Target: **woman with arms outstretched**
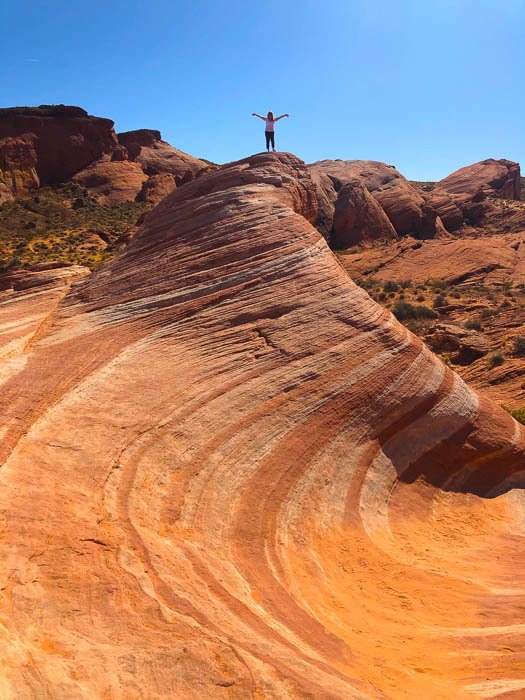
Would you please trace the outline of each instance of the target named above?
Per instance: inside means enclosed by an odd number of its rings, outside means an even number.
[[[256,113],[252,113],[252,116],[255,116],[265,121],[265,126],[266,148],[268,152],[270,149],[270,142],[275,153],[274,125],[276,122],[284,117],[289,117],[289,114],[284,114],[274,119],[273,113],[269,111],[266,118]]]

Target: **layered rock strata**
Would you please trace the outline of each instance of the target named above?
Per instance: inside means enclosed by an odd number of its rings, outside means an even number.
[[[76,283],[1,376],[2,452],[0,462],[0,618],[1,686],[4,697],[214,698],[475,698],[523,692],[524,634],[519,616],[525,602],[523,567],[523,524],[519,510],[525,443],[525,430],[436,359],[427,347],[351,281],[312,224],[317,216],[316,188],[303,163],[289,154],[268,154],[233,163],[176,190],[153,209],[122,255],[85,280]],[[8,327],[23,300],[14,295],[0,309]]]

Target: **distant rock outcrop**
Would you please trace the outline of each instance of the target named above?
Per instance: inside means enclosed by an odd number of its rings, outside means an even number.
[[[382,207],[398,234],[403,235],[410,234],[423,238],[432,238],[446,233],[443,225],[425,193],[405,179],[393,166],[374,161],[361,161],[325,160],[313,163],[308,166],[313,173],[327,175],[333,180],[336,191],[344,184],[353,179],[358,179],[367,189]]]
[[[0,139],[0,203],[24,196],[32,190],[36,189],[41,185],[37,172],[37,159],[35,147],[35,138],[33,134],[23,134],[15,137],[8,137]]]
[[[501,208],[496,201],[500,199],[519,201],[521,185],[519,164],[508,160],[487,159],[458,170],[437,183],[428,198],[450,232],[454,231],[465,225],[495,228],[500,222]],[[504,231],[519,230],[525,227],[525,212],[509,211],[506,222],[501,222],[505,226]]]
[[[117,134],[119,144],[128,150],[130,159],[139,163],[147,175],[154,175],[160,173],[169,173],[175,176],[178,185],[193,180],[199,172],[215,167],[208,162],[192,156],[177,149],[161,139],[160,131],[148,129],[141,129]]]
[[[44,106],[38,107],[20,107],[0,109],[0,139],[24,135],[30,133],[35,135],[34,146],[36,157],[35,167],[41,185],[63,181],[102,157],[105,153],[110,155],[118,144],[113,129],[113,121],[89,115],[86,111],[80,108],[61,105],[55,106]]]
[[[436,184],[436,190],[458,195],[467,195],[471,198],[479,197],[481,194],[494,196],[510,200],[520,200],[521,183],[520,178],[520,167],[518,163],[503,159],[498,160],[490,158],[460,169],[443,179]]]
[[[104,205],[113,204],[134,200],[141,190],[143,185],[148,179],[139,163],[128,160],[121,160],[113,161],[106,158],[95,162],[74,176],[73,180],[90,190],[97,198],[99,203]]]

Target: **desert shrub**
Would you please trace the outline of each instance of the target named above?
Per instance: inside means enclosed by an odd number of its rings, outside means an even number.
[[[511,280],[507,280],[503,282],[501,286],[503,292],[507,292],[511,290],[513,286],[513,282]]]
[[[438,294],[435,298],[433,304],[434,308],[440,308],[445,306],[449,303],[448,302],[446,298],[443,294]]]
[[[438,314],[429,307],[424,305],[417,305],[404,301],[398,301],[395,305],[392,310],[397,319],[401,321],[412,319],[434,319],[438,318]]]
[[[519,409],[514,409],[507,405],[502,405],[502,408],[506,410],[514,419],[521,423],[525,425],[525,407],[517,408]]]
[[[507,308],[512,306],[512,304],[509,299],[506,298],[501,302],[500,307],[501,308]]]
[[[390,293],[390,292],[394,292],[399,290],[399,284],[394,281],[390,280],[385,283],[383,288],[385,292]]]
[[[431,289],[437,292],[444,291],[449,288],[449,283],[446,281],[442,279],[430,279],[432,280],[428,280],[427,284],[431,287]]]
[[[421,295],[418,295],[416,299],[418,302],[422,302],[426,299],[424,295],[420,294]]]
[[[493,352],[488,357],[488,361],[489,367],[494,368],[502,365],[505,361],[505,356],[500,352]]]
[[[491,317],[495,315],[495,311],[494,310],[489,308],[486,308],[481,311],[480,316],[481,319],[486,319]]]
[[[463,324],[465,329],[472,330],[481,331],[483,330],[481,322],[479,319],[469,319]]]
[[[377,300],[382,302],[386,300],[387,299],[387,295],[383,292],[382,292],[378,294]]]
[[[412,281],[408,279],[400,281],[400,285],[402,289],[406,289],[412,286]]]
[[[513,343],[513,349],[514,353],[520,357],[525,357],[525,336],[515,336]]]
[[[451,295],[452,297],[457,299],[461,298],[461,293],[459,291],[455,291],[451,293]]]

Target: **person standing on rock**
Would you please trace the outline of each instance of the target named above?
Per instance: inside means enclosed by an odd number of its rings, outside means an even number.
[[[289,114],[284,114],[276,118],[273,117],[273,112],[269,111],[266,118],[256,113],[252,113],[252,116],[255,116],[265,121],[265,126],[266,148],[268,152],[270,149],[270,142],[275,153],[274,123],[276,122],[284,117],[289,117]]]

